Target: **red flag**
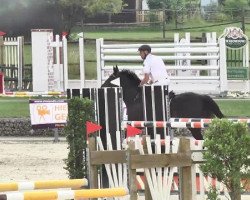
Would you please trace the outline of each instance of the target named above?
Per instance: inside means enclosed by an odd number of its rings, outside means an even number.
[[[4,36],[6,33],[1,31],[0,32],[0,36]]]
[[[127,137],[133,137],[138,134],[141,134],[142,132],[143,131],[139,129],[131,126],[129,125],[127,125]]]
[[[66,37],[68,34],[68,32],[64,31],[61,33],[63,34],[61,35]]]
[[[101,129],[102,129],[102,126],[99,125],[88,121],[86,123],[87,135],[88,135]]]

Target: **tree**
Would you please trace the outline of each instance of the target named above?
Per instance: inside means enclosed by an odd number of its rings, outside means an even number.
[[[64,29],[70,32],[71,27],[72,29],[73,23],[74,21],[78,20],[83,22],[85,17],[89,15],[93,16],[99,13],[106,13],[108,12],[113,13],[117,13],[121,11],[123,4],[122,5],[122,0],[59,0],[59,4],[61,8],[62,12],[62,15],[65,26]]]
[[[30,36],[30,29],[38,29],[42,28],[49,29],[54,29],[55,33],[61,33],[61,31],[66,31],[70,32],[71,28],[75,25],[75,22],[83,21],[88,16],[93,16],[99,13],[109,12],[110,13],[116,13],[121,11],[123,5],[121,0],[38,0],[1,0],[0,15],[1,19],[0,30],[7,32],[7,36],[11,36],[24,35],[26,39],[29,34]]]
[[[225,0],[224,5],[224,7],[225,13],[234,18],[241,17],[243,13],[242,10],[244,10],[244,9],[249,7],[248,5],[248,1],[246,0],[240,0],[234,1],[236,0]]]
[[[250,156],[250,138],[249,131],[248,127],[246,123],[236,123],[225,119],[221,120],[217,119],[214,119],[207,130],[205,132],[205,137],[204,146],[206,150],[203,154],[203,156],[206,161],[202,166],[201,164],[201,169],[205,174],[217,179],[225,185],[229,191],[232,200],[241,200],[241,184],[240,182],[242,178],[250,178],[250,171],[249,167],[250,161],[249,154]]]
[[[21,35],[25,36],[25,40],[29,38],[31,29],[43,29],[41,28],[50,29],[56,29],[56,33],[60,28],[60,14],[56,2],[58,0],[39,0],[41,1],[33,0],[10,0],[12,1],[5,0],[1,0],[0,16],[1,20],[0,29],[6,32],[8,36],[17,36]]]
[[[172,20],[173,18],[177,19],[177,11],[182,8],[184,4],[184,0],[148,0],[148,5],[150,9],[165,9],[166,21]]]

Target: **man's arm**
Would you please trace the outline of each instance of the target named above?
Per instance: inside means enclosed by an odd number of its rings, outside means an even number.
[[[141,80],[140,85],[141,86],[145,84],[149,81],[149,74],[145,73],[144,76],[145,77]]]

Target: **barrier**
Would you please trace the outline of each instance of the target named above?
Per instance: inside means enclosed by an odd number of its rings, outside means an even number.
[[[65,188],[78,189],[84,186],[87,186],[88,184],[88,180],[86,179],[69,179],[67,180],[46,180],[42,181],[26,182],[14,182],[4,183],[0,183],[0,192],[13,191],[31,190],[40,189],[46,189]]]
[[[167,128],[165,127],[178,128],[205,128],[209,126],[213,119],[209,119],[193,118],[170,118],[170,121],[123,121],[122,124],[122,129],[124,129],[129,125],[133,127],[143,128],[146,127]],[[243,122],[247,123],[248,126],[250,126],[250,118],[244,118],[240,119],[234,118],[236,119],[227,119],[234,122]]]
[[[119,124],[122,118],[122,93],[121,88],[102,88],[98,89],[92,88],[91,89],[75,90],[67,90],[68,99],[73,96],[84,97],[88,97],[94,101],[96,116],[96,120],[99,125],[103,126],[103,130],[99,132],[100,137],[96,139],[92,137],[89,138],[89,154],[90,184],[91,188],[97,188],[100,186],[98,176],[98,170],[100,165],[104,165],[109,181],[105,180],[109,187],[125,187],[129,184],[130,198],[132,200],[137,198],[138,185],[136,180],[142,181],[137,173],[138,169],[144,168],[146,179],[144,185],[146,196],[152,195],[157,197],[152,199],[166,199],[165,196],[170,196],[172,190],[178,191],[179,195],[186,195],[187,199],[195,199],[198,190],[205,200],[205,191],[208,190],[208,186],[211,182],[215,182],[214,178],[207,181],[201,172],[199,178],[195,177],[195,164],[202,161],[202,145],[198,146],[201,148],[195,154],[190,147],[190,141],[182,138],[179,147],[174,143],[175,150],[170,151],[170,137],[167,135],[168,141],[164,143],[169,145],[163,152],[159,147],[154,150],[151,149],[151,142],[136,142],[129,144],[129,149],[125,150],[123,146],[128,146],[120,141],[126,141],[124,129],[127,121],[124,121],[121,127]],[[212,119],[180,118],[173,118],[169,121],[166,114],[168,106],[164,103],[162,104],[167,97],[167,91],[160,90],[160,94],[144,91],[143,95],[148,95],[152,98],[147,102],[143,102],[145,106],[144,115],[148,121],[130,122],[133,123],[138,123],[138,126],[149,128],[153,127],[152,133],[156,133],[159,127],[167,128],[167,123],[184,124],[186,129],[187,123],[199,123],[201,129],[201,124],[209,123]],[[158,119],[156,114],[159,110],[155,108],[160,105],[165,105],[164,110],[161,108],[162,115],[166,117],[166,120]],[[177,166],[186,168],[182,171],[178,173],[180,177],[184,176],[180,183],[180,187],[177,186],[178,184],[176,176],[173,175],[177,173]],[[158,144],[161,143],[158,134],[151,134],[155,136],[155,140]],[[224,186],[216,182],[222,189],[225,192]],[[167,184],[167,193],[162,192]],[[249,122],[248,119],[239,119],[237,120]],[[140,144],[147,145],[147,147],[140,148]],[[160,175],[165,173],[164,179]],[[155,150],[156,154],[151,153]],[[206,189],[203,188],[206,183]],[[170,170],[165,168],[171,167]],[[151,194],[149,191],[151,186]]]
[[[32,97],[36,96],[47,97],[56,96],[63,97],[67,96],[62,92],[57,92],[53,91],[55,92],[5,92],[4,94],[0,94],[1,96],[16,97]]]
[[[226,66],[225,39],[221,38],[217,43],[213,41],[204,43],[155,43],[149,44],[152,48],[152,52],[162,57],[162,58],[166,63],[166,70],[169,71],[171,80],[170,89],[179,93],[187,91],[192,91],[200,93],[213,94],[218,94],[227,92],[227,77]],[[97,58],[97,76],[98,86],[100,87],[102,83],[106,80],[108,76],[112,73],[113,65],[117,64],[120,69],[130,69],[136,72],[140,76],[142,76],[142,67],[141,63],[142,61],[137,51],[138,47],[142,44],[104,44],[104,40],[101,38],[96,40]],[[182,70],[197,70],[199,71],[203,70],[207,72],[207,75],[201,75],[200,72],[197,76],[191,75],[186,75],[184,76],[176,74],[175,71],[179,71]],[[181,65],[172,65],[176,61],[183,61],[185,60],[190,61],[190,65],[185,66]],[[209,63],[205,65],[201,61]],[[213,74],[209,72],[213,71]]]
[[[26,79],[24,76],[23,78],[24,72],[23,49],[24,43],[24,38],[20,36],[18,37],[5,37],[3,40],[3,37],[0,37],[0,49],[0,66],[1,64],[0,70],[4,73],[6,90],[10,89],[11,90],[15,89],[15,90],[19,89],[20,90],[27,86],[30,82],[32,80]]]
[[[119,197],[128,195],[128,190],[125,188],[111,188],[109,189],[98,189],[78,190],[69,190],[49,191],[34,191],[28,192],[18,193],[0,194],[0,200],[40,200],[57,199],[64,200],[69,199],[90,198],[94,198],[115,197]]]
[[[209,190],[209,185],[211,184],[219,186],[222,195],[223,194],[227,193],[224,186],[219,183],[214,179],[204,177],[195,164],[203,162],[202,155],[202,144],[195,148],[194,149],[192,142],[188,139],[181,138],[173,141],[174,145],[171,153],[169,144],[170,138],[163,142],[169,147],[163,153],[160,149],[160,141],[159,134],[155,142],[156,148],[156,154],[152,154],[150,139],[149,137],[145,137],[143,142],[137,139],[129,142],[128,149],[119,150],[101,149],[97,151],[94,144],[97,142],[98,146],[100,141],[95,141],[95,138],[90,138],[89,143],[90,179],[90,183],[97,183],[98,181],[97,170],[98,166],[103,164],[108,165],[106,168],[109,172],[109,178],[114,182],[111,184],[120,184],[123,186],[128,183],[122,181],[129,179],[129,183],[130,199],[137,199],[137,192],[140,186],[138,184],[141,179],[137,174],[136,171],[143,168],[146,178],[143,178],[143,188],[145,192],[145,199],[152,195],[151,199],[169,199],[173,191],[178,192],[182,196],[184,196],[188,199],[194,199],[198,194],[205,199],[205,192]],[[126,164],[128,168],[123,168],[122,172],[128,171],[128,175],[124,177],[124,174],[119,174],[111,165],[116,165],[115,164],[122,165]],[[176,174],[178,171],[176,167],[185,168],[185,172],[179,172],[179,182]],[[195,177],[196,172],[199,172],[199,176]]]

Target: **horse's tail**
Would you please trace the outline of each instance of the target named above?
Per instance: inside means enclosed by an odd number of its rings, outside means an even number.
[[[219,107],[216,103],[210,96],[206,95],[204,96],[204,100],[206,108],[210,110],[212,114],[213,114],[217,117],[219,118],[223,118],[225,117],[221,111]]]

